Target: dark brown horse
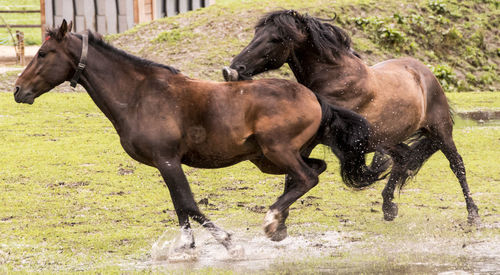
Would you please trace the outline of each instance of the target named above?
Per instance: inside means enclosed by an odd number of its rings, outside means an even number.
[[[290,10],[273,12],[266,15],[257,23],[253,40],[232,61],[230,68],[222,69],[226,80],[250,79],[251,76],[281,67],[284,63],[288,63],[298,82],[309,88],[317,94],[322,96],[331,104],[344,107],[363,115],[371,124],[370,150],[386,152],[392,157],[393,165],[388,183],[382,193],[384,218],[392,221],[397,215],[397,205],[392,202],[396,187],[403,185],[409,176],[415,175],[426,160],[437,151],[441,150],[449,161],[452,170],[460,182],[465,198],[469,222],[479,222],[478,209],[471,196],[466,178],[465,167],[452,138],[453,122],[445,94],[437,79],[425,65],[412,58],[393,59],[368,67],[351,48],[351,39],[343,30],[319,19]]]
[[[171,67],[151,62],[128,54],[111,46],[92,34],[72,34],[70,26],[64,20],[60,28],[48,31],[46,40],[42,45],[37,54],[17,80],[14,95],[16,102],[33,104],[34,99],[65,81],[71,80],[72,85],[81,84],[87,91],[95,103],[114,125],[124,149],[131,157],[140,162],[158,168],[167,185],[181,226],[181,242],[175,250],[181,252],[194,248],[194,239],[190,227],[189,218],[198,222],[209,231],[230,253],[237,254],[240,250],[232,243],[230,234],[218,227],[201,213],[193,197],[187,180],[181,168],[181,164],[202,168],[218,168],[232,165],[245,160],[251,160],[264,173],[285,174],[291,179],[284,192],[270,208],[265,220],[264,228],[267,235],[273,240],[279,241],[287,236],[285,222],[289,206],[318,183],[318,177],[326,168],[325,161],[302,157],[318,144],[325,144],[342,153],[342,174],[348,181],[361,187],[371,184],[373,176],[365,165],[364,153],[368,148],[369,128],[366,120],[354,112],[322,102],[307,88],[295,82],[276,79],[227,83],[219,83],[190,79]]]

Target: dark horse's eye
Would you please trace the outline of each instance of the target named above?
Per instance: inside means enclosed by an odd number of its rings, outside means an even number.
[[[42,58],[46,56],[46,53],[41,51],[39,51],[38,56],[38,57]]]
[[[279,38],[273,38],[269,41],[271,41],[271,43],[282,43],[283,41],[283,39]]]

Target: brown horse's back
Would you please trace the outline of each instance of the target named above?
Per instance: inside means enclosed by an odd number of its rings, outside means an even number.
[[[186,79],[184,85],[176,85],[177,88],[171,91],[178,100],[179,112],[185,114],[182,120],[178,121],[177,127],[184,138],[181,145],[184,150],[183,162],[191,166],[206,168],[226,166],[248,159],[261,156],[265,150],[272,150],[272,148],[262,148],[262,144],[281,144],[286,141],[291,150],[300,150],[315,134],[318,129],[321,118],[321,108],[315,96],[311,91],[300,84],[290,81],[274,79],[228,83],[210,82]],[[291,129],[300,129],[300,132],[291,132]],[[221,159],[218,163],[213,159]]]

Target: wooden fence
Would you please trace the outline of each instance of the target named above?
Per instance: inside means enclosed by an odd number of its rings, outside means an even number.
[[[14,24],[10,25],[0,24],[0,28],[8,28],[6,27],[15,28],[38,28],[42,26],[39,24],[33,25],[35,24]],[[40,13],[40,10],[0,10],[0,14],[4,14],[21,13]]]
[[[25,66],[25,52],[24,33],[16,29],[16,35],[14,39],[14,44],[16,55],[16,63]],[[0,28],[8,28],[8,30],[13,36],[12,28],[39,28],[42,26],[39,24],[9,24],[6,22],[1,22],[7,24],[0,24]],[[24,13],[40,13],[40,10],[0,10],[0,14]]]
[[[215,0],[41,0],[41,14],[43,26],[54,27],[59,26],[63,19],[73,21],[74,30],[78,32],[88,29],[104,34],[110,34],[122,32],[132,27],[136,24],[167,16],[171,16],[210,5]]]

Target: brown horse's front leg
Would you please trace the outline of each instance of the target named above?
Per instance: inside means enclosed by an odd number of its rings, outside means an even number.
[[[195,201],[189,185],[181,166],[180,161],[173,159],[157,161],[157,165],[167,185],[178,217],[181,230],[181,235],[178,241],[171,250],[185,259],[182,254],[193,255],[195,244],[189,222],[189,216],[210,231],[216,240],[222,244],[228,251],[231,256],[241,256],[245,253],[242,248],[232,243],[231,235],[211,222],[199,209]],[[180,257],[178,255],[172,257]]]

